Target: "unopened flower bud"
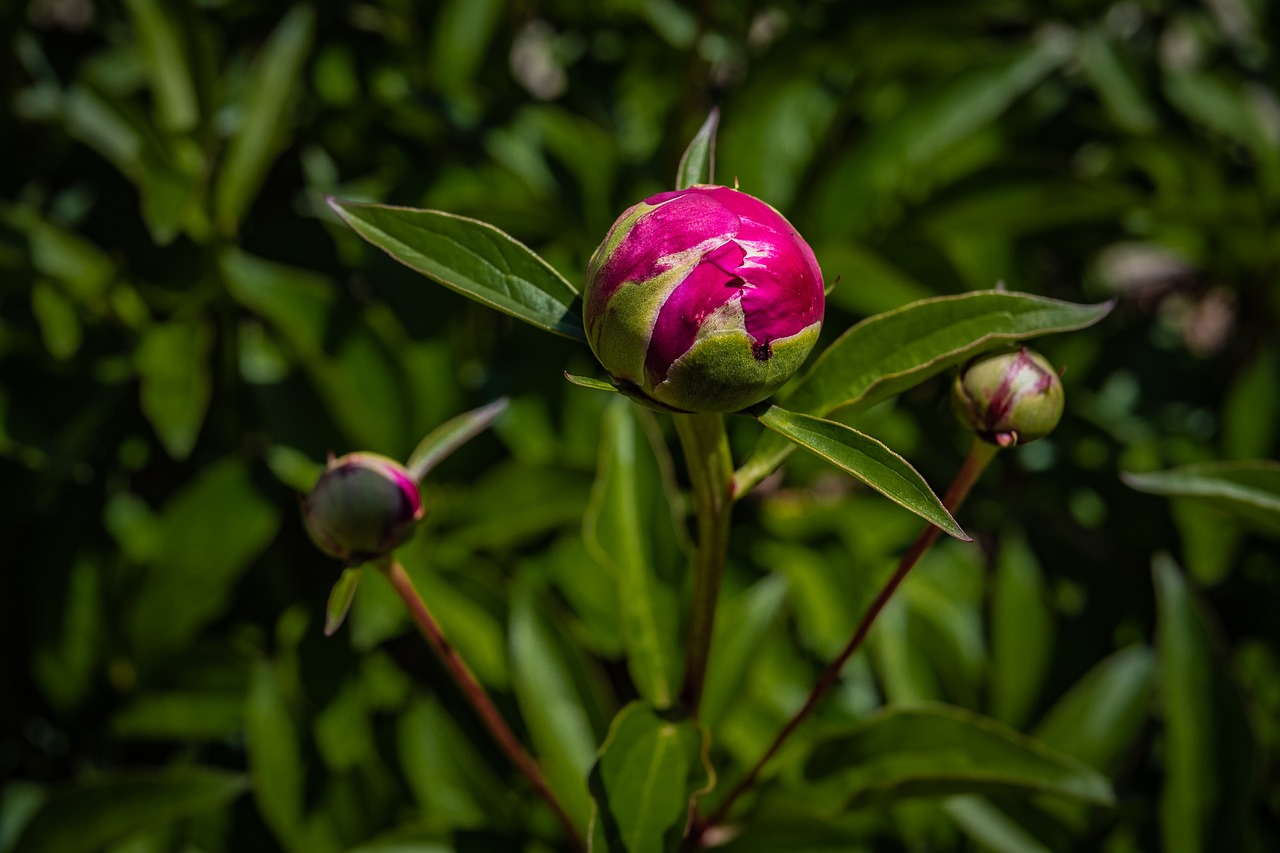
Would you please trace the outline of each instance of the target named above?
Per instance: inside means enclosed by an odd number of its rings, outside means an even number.
[[[979,437],[1003,447],[1026,443],[1044,437],[1054,429],[1063,414],[1064,394],[1059,376],[1044,357],[1024,347],[1018,351],[978,357],[962,367],[953,386],[953,406],[959,420],[974,430]]]
[[[407,470],[391,459],[371,453],[354,453],[332,460],[303,503],[305,525],[312,538],[321,549],[349,564],[355,564],[386,555],[408,539],[424,513],[418,486]]]
[[[690,412],[733,412],[751,405],[772,394],[801,366],[817,339],[824,311],[823,276],[810,247],[775,209],[750,195],[721,186],[699,186],[658,194],[625,211],[590,260],[584,302],[584,321],[590,345],[600,362],[625,391],[663,407]]]

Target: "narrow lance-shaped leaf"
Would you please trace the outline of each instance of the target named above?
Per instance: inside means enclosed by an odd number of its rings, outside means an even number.
[[[694,798],[711,788],[714,777],[706,756],[706,732],[695,720],[670,718],[638,701],[626,706],[615,719],[588,782],[594,802],[591,831],[591,850],[595,853],[667,853],[679,848]]]
[[[841,407],[859,411],[908,389],[980,353],[1012,342],[1048,334],[1077,330],[1095,324],[1110,312],[1113,304],[1079,305],[1027,294],[998,291],[985,291],[922,300],[869,318],[852,327],[825,350],[784,403],[792,410],[821,416]],[[765,434],[736,476],[739,497],[778,467],[790,448],[777,437]]]
[[[1123,474],[1122,478],[1127,485],[1139,491],[1175,497],[1194,498],[1233,515],[1263,530],[1280,534],[1280,462],[1265,460],[1244,460],[1194,464],[1163,471]]]
[[[193,78],[187,61],[189,50],[184,42],[182,30],[175,18],[174,7],[159,0],[126,0],[126,4],[147,68],[159,123],[169,129],[182,132],[192,129],[199,120],[198,102]]]
[[[332,636],[340,627],[344,621],[353,601],[362,573],[362,567],[345,568],[338,580],[331,589],[327,604],[324,631],[324,636]]]
[[[89,853],[114,843],[132,833],[164,825],[195,814],[224,807],[246,789],[246,780],[242,775],[195,767],[175,768],[163,771],[104,777],[80,783],[50,797],[38,810],[13,847],[14,853]]]
[[[907,461],[877,440],[843,424],[770,406],[758,416],[761,423],[802,448],[830,462],[890,499],[956,538],[965,541],[971,541],[927,483]]]
[[[719,110],[717,106],[711,110],[707,118],[683,154],[679,164],[676,182],[676,190],[682,190],[697,184],[710,184],[714,182],[716,137],[719,120]]]
[[[329,197],[328,204],[359,235],[406,266],[475,301],[550,332],[585,342],[578,291],[540,256],[499,229],[481,221],[439,211],[352,202]]]
[[[1099,805],[1112,805],[1114,798],[1109,781],[1094,769],[1000,723],[961,708],[938,704],[891,707],[820,743],[805,767],[806,776],[813,782],[828,782],[837,789],[847,808],[875,805],[913,797],[955,794],[996,793],[1029,795],[1046,794]]]
[[[241,120],[228,144],[226,157],[218,173],[214,187],[214,199],[217,224],[224,234],[232,234],[264,181],[272,163],[285,144],[293,128],[292,107],[302,87],[303,67],[311,45],[315,14],[309,6],[295,5],[284,17],[270,36],[257,57],[246,88],[247,95],[241,111]]]
[[[484,406],[456,416],[430,432],[418,445],[410,457],[407,468],[415,479],[420,482],[433,468],[464,444],[488,428],[505,410],[509,401],[504,396]]]

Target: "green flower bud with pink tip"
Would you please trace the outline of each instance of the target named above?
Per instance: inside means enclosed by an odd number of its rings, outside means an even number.
[[[1063,413],[1064,393],[1059,376],[1044,357],[1024,347],[1018,351],[978,357],[961,368],[953,387],[953,406],[959,420],[974,430],[980,438],[1003,447],[1024,444],[1046,436],[1055,428]]]
[[[306,526],[314,542],[327,553],[353,565],[384,556],[409,539],[424,512],[417,483],[405,468],[391,459],[373,453],[352,453],[330,461],[326,469],[304,501],[303,509]]]
[[[771,395],[802,365],[817,340],[824,311],[823,278],[811,248],[779,213],[761,200],[724,186],[695,186],[688,189],[658,194],[624,211],[590,261],[584,298],[584,322],[589,342],[599,361],[623,390],[660,407],[685,412],[731,412],[743,409]]]

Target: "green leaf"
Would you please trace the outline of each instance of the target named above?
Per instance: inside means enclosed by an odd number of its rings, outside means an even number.
[[[957,796],[947,798],[942,805],[943,809],[969,837],[978,842],[983,849],[998,853],[1052,853],[1049,849],[1025,829],[985,798],[974,796]]]
[[[173,7],[158,0],[126,0],[126,5],[145,61],[159,124],[166,129],[181,132],[193,129],[199,120],[199,108],[194,81],[187,60],[190,51],[184,40],[180,26],[175,19]]]
[[[609,382],[589,377],[576,375],[565,372],[564,375],[569,382],[580,387],[587,388],[593,390],[605,391],[615,393],[621,393],[615,385]]]
[[[306,270],[261,259],[231,247],[219,253],[217,258],[220,275],[227,290],[238,303],[271,323],[284,337],[304,362],[313,363],[323,357],[323,348],[329,313],[337,293],[336,285],[326,277]]]
[[[327,603],[324,636],[332,636],[340,628],[348,613],[362,575],[362,567],[351,567],[344,570],[332,588]]]
[[[141,694],[112,717],[110,726],[113,736],[123,739],[198,742],[239,736],[244,724],[244,700],[241,692],[192,691],[171,691]]]
[[[742,688],[768,631],[777,621],[787,600],[789,584],[786,575],[774,574],[757,583],[734,598],[723,603],[717,617],[699,718],[712,730],[741,694]]]
[[[494,226],[477,220],[438,211],[356,203],[329,197],[329,206],[359,235],[408,267],[473,300],[550,332],[585,342],[578,291],[551,266],[531,250]]]
[[[906,461],[877,440],[843,424],[771,406],[758,416],[761,423],[808,451],[830,462],[903,507],[962,541],[971,541],[921,476]]]
[[[1280,535],[1280,462],[1268,460],[1245,460],[1200,463],[1167,470],[1145,473],[1125,473],[1121,475],[1126,484],[1139,491],[1168,496],[1195,498],[1226,512],[1264,531]]]
[[[79,349],[82,341],[81,325],[74,306],[51,281],[39,280],[33,286],[31,297],[31,306],[47,350],[56,360],[65,361],[73,357]]]
[[[980,353],[1012,342],[1047,334],[1077,330],[1095,324],[1109,313],[1114,304],[1079,305],[1027,294],[998,291],[982,291],[919,301],[869,318],[852,327],[826,349],[784,402],[790,410],[819,415],[847,407],[857,412],[908,389]],[[783,441],[766,433],[737,474],[738,495],[742,495],[776,468],[790,451]]]
[[[1255,763],[1254,745],[1242,696],[1219,649],[1211,619],[1192,593],[1180,571],[1167,556],[1158,555],[1153,565],[1157,613],[1157,642],[1165,719],[1165,770],[1160,813],[1164,848],[1174,853],[1216,849],[1231,850],[1245,847],[1245,824],[1252,806]]]
[[[207,323],[197,320],[176,320],[150,326],[145,332],[134,357],[135,365],[140,377],[141,407],[170,456],[177,460],[185,459],[193,448],[204,420],[211,394],[208,360],[213,336]]]
[[[259,660],[254,665],[245,702],[245,743],[255,802],[262,818],[288,850],[297,850],[303,822],[305,773],[297,726],[293,718],[289,703],[273,665],[268,660]]]
[[[581,680],[575,676],[571,647],[557,633],[546,613],[546,601],[540,601],[532,583],[520,582],[512,591],[509,642],[515,692],[536,754],[556,794],[576,826],[586,827],[590,817],[591,805],[586,783],[599,743],[588,707],[590,698],[581,691]]]
[[[112,775],[78,783],[47,799],[33,817],[12,849],[13,853],[91,853],[136,832],[165,825],[187,817],[227,806],[246,788],[245,778],[239,774],[195,767],[175,768],[162,771],[122,775]]]
[[[1148,716],[1155,676],[1155,655],[1149,647],[1139,645],[1127,648],[1113,654],[1094,666],[1053,706],[1033,730],[1033,734],[1044,743],[1103,772],[1113,770],[1140,731]]]
[[[716,134],[719,122],[719,107],[714,107],[684,152],[678,166],[675,189],[680,190],[699,184],[710,184],[714,183]]]
[[[650,456],[646,439],[638,428],[633,407],[626,399],[616,398],[609,403],[604,415],[597,477],[584,521],[584,538],[594,557],[615,575],[623,617],[624,641],[628,649],[627,666],[641,696],[659,708],[669,707],[675,699],[674,686],[679,666],[677,651],[677,600],[674,590],[663,583],[656,570],[653,525],[670,524],[670,513],[659,508],[664,498],[656,481],[656,465]]]
[[[275,158],[286,145],[294,127],[293,106],[302,90],[303,70],[311,45],[315,14],[310,6],[295,5],[284,17],[271,34],[259,53],[246,83],[246,96],[241,108],[238,124],[228,143],[226,156],[217,174],[214,186],[214,208],[218,229],[225,234],[233,234],[259,190]]]
[[[482,407],[458,415],[435,429],[420,442],[413,452],[406,467],[417,481],[421,482],[433,468],[464,444],[488,428],[506,409],[509,401],[502,397]]]
[[[804,770],[811,781],[832,782],[849,808],[878,805],[912,797],[973,793],[1044,794],[1108,806],[1115,801],[1109,782],[1090,767],[998,722],[954,706],[925,704],[909,706],[891,706],[817,745]]]
[[[640,702],[633,702],[618,713],[589,778],[589,785],[594,801],[591,832],[591,850],[597,853],[663,853],[678,849],[694,798],[712,787],[714,776],[706,758],[706,733],[695,720],[669,718]]]
[[[1049,597],[1042,571],[1035,555],[1020,535],[1012,534],[1002,541],[995,567],[990,596],[991,650],[990,710],[993,717],[1016,728],[1022,728],[1033,712],[1051,661],[1056,618],[1048,606]]]

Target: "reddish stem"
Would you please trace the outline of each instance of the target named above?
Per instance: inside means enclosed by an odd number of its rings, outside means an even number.
[[[381,565],[385,575],[404,603],[422,635],[474,709],[485,727],[512,763],[528,780],[553,813],[568,837],[579,851],[584,847],[579,831],[550,788],[540,768],[509,727],[485,690],[447,639],[405,570],[396,560]]]
[[[710,817],[694,828],[692,839],[695,843],[706,830],[723,822],[735,802],[756,783],[762,770],[785,742],[836,684],[843,668],[861,646],[876,619],[912,568],[938,537],[941,529],[930,524],[917,538],[902,558],[895,572],[873,601],[841,653],[824,669],[801,707],[786,723],[763,754]],[[946,492],[942,501],[947,509],[954,512],[964,501],[970,490],[999,448],[976,437],[969,453]]]

